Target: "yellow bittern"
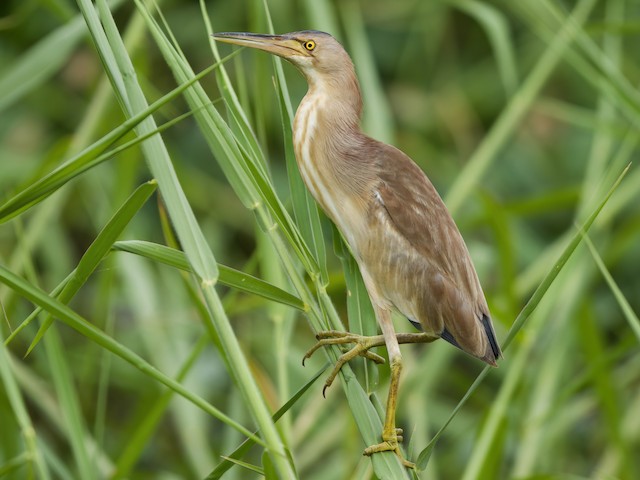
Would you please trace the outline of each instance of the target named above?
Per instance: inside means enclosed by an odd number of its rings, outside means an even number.
[[[318,336],[319,342],[307,353],[306,358],[321,345],[354,343],[354,347],[340,357],[325,386],[329,386],[344,363],[359,355],[375,358],[367,349],[384,344],[388,350],[391,372],[389,392],[381,443],[364,449],[367,455],[384,451],[394,451],[407,467],[413,465],[402,457],[398,444],[403,439],[395,421],[398,388],[402,365],[399,343],[429,342],[440,338],[493,366],[501,353],[490,318],[489,310],[470,256],[460,233],[439,195],[423,171],[404,152],[367,136],[360,129],[362,102],[359,85],[351,59],[342,46],[329,34],[317,31],[301,31],[280,35],[241,33],[220,33],[213,35],[219,41],[259,49],[280,56],[295,65],[305,75],[309,88],[296,113],[293,129],[295,155],[302,178],[315,199],[340,231],[358,264],[382,332],[381,336],[365,337],[342,332],[321,332]],[[424,333],[396,334],[391,317],[394,308]]]

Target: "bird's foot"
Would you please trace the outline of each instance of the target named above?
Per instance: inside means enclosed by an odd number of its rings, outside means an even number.
[[[404,432],[399,428],[394,428],[390,434],[385,434],[383,431],[382,438],[382,442],[378,444],[367,447],[362,454],[369,456],[377,453],[390,451],[396,454],[403,465],[407,468],[415,469],[416,465],[412,462],[405,459],[398,445],[403,441],[402,433]]]
[[[306,359],[310,358],[316,350],[327,345],[341,345],[354,344],[352,348],[345,351],[338,359],[333,370],[326,380],[323,390],[323,396],[328,387],[332,384],[342,367],[348,362],[357,356],[361,356],[380,364],[385,362],[384,357],[369,351],[370,348],[384,344],[384,339],[380,336],[364,336],[347,332],[330,330],[321,332],[316,335],[317,343],[310,349],[306,353],[303,358],[303,366]]]

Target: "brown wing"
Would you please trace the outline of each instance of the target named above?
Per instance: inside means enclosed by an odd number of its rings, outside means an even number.
[[[380,144],[377,157],[380,182],[377,191],[376,200],[389,218],[389,224],[415,251],[411,257],[411,263],[397,273],[406,277],[416,276],[415,281],[405,278],[405,284],[418,286],[419,292],[408,292],[406,300],[413,303],[412,309],[420,318],[411,319],[420,322],[424,331],[432,331],[467,352],[494,365],[500,352],[490,320],[487,304],[466,246],[458,229],[440,197],[428,178],[414,162],[402,152],[390,146]],[[396,303],[402,303],[395,291]]]

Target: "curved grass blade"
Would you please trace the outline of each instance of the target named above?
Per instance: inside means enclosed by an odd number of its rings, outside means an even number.
[[[640,342],[640,320],[634,311],[608,270],[597,250],[588,235],[581,230],[580,232],[583,236],[585,242],[590,251],[591,254],[602,275],[609,286],[632,330]]]
[[[76,15],[75,17],[42,39],[25,53],[21,54],[15,63],[8,65],[4,64],[2,70],[6,73],[0,77],[0,111],[9,107],[23,96],[37,87],[59,71],[68,60],[79,42],[81,42],[86,32],[84,22],[81,15]],[[123,0],[110,1],[111,8],[116,9],[122,4]]]
[[[260,429],[266,449],[281,478],[295,478],[293,466],[286,454],[283,441],[274,425],[262,394],[252,374],[246,357],[235,334],[215,288],[219,273],[215,259],[180,183],[167,148],[161,136],[154,136],[141,146],[148,165],[158,184],[180,243],[198,280],[201,292],[211,316],[204,320],[208,327],[215,330],[219,338],[226,367],[240,392],[247,407]],[[114,64],[105,62],[114,86],[128,117],[148,108],[148,104],[142,89],[137,80],[136,72],[129,54],[126,49],[112,15],[105,1],[97,0],[99,18],[89,0],[80,0],[79,5],[84,14],[97,47],[104,59],[109,60],[113,58]],[[171,46],[154,21],[147,23],[162,50],[171,50]],[[156,128],[154,118],[150,115],[137,128],[137,133],[143,134]],[[146,21],[150,16],[144,4],[136,0],[136,5]],[[173,68],[188,68],[175,56],[169,65]],[[191,97],[198,88],[196,83],[193,88],[186,90],[186,98]],[[197,106],[211,102],[206,95]],[[225,149],[233,154],[238,151],[225,144]],[[216,110],[209,107],[201,111]],[[195,116],[200,119],[203,113]]]
[[[36,307],[29,316],[26,317],[11,333],[4,342],[5,345],[9,345],[20,333],[23,330],[42,312],[42,308]],[[51,291],[50,296],[56,298],[68,282],[73,276],[75,273],[75,269]]]
[[[83,255],[74,271],[56,298],[65,305],[71,300],[84,284],[110,250],[113,244],[133,218],[155,191],[158,183],[153,180],[140,186],[125,202],[110,219]],[[47,315],[26,353],[27,356],[42,338],[53,322],[52,315]]]
[[[580,232],[576,233],[559,258],[537,288],[530,299],[518,315],[502,345],[503,352],[505,352],[513,340],[515,336],[522,328],[532,313],[538,305],[557,276],[583,239],[583,232],[587,232],[615,191],[630,168],[630,163],[623,171],[600,203],[583,224]],[[442,434],[461,408],[487,375],[492,367],[486,366],[481,372],[454,409],[449,417],[425,448],[421,452],[416,463],[418,469],[422,470],[426,468],[434,447]]]
[[[247,439],[235,450],[230,455],[221,457],[225,460],[219,464],[206,478],[206,480],[217,480],[221,478],[223,474],[231,468],[233,464],[243,457],[254,444],[251,439]],[[305,384],[279,409],[275,412],[272,418],[274,422],[280,419],[298,400],[322,375],[330,365],[327,363]]]
[[[116,355],[139,370],[146,375],[165,385],[209,414],[223,422],[259,444],[266,447],[265,442],[244,427],[199,396],[190,391],[174,380],[161,372],[138,355],[100,330],[70,308],[57,300],[49,296],[42,290],[26,281],[4,267],[0,264],[0,281],[30,301],[39,306],[90,340]]]
[[[510,96],[515,92],[518,82],[515,52],[512,47],[514,43],[510,38],[508,24],[505,14],[496,8],[487,3],[476,0],[448,0],[449,3],[471,16],[481,25],[487,36],[493,49],[498,69],[506,94]]]
[[[573,10],[571,15],[562,26],[558,28],[557,33],[528,76],[522,83],[494,124],[456,179],[446,196],[445,201],[450,211],[455,214],[469,194],[474,191],[474,186],[479,182],[508,140],[513,134],[554,70],[562,59],[565,52],[569,47],[574,38],[575,26],[584,23],[597,2],[593,0],[581,0]]]
[[[306,312],[309,308],[302,300],[290,293],[260,279],[224,265],[218,264],[219,272],[219,282],[232,288],[257,295],[267,299],[293,307]],[[182,251],[169,247],[151,242],[131,240],[113,243],[113,249],[138,255],[185,271],[192,271],[186,256]]]
[[[190,112],[177,118],[158,128],[143,134],[137,139],[131,141],[103,155],[107,148],[122,138],[153,113],[179,95],[196,82],[217,68],[223,63],[238,53],[234,52],[221,61],[207,68],[161,98],[139,113],[132,116],[118,127],[61,165],[43,178],[33,183],[0,206],[0,224],[5,222],[26,210],[44,199],[71,179],[122,151],[153,136],[195,112]]]

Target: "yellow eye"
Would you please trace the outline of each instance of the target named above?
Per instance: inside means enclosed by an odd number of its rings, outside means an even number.
[[[316,46],[316,44],[314,41],[310,40],[309,40],[305,42],[304,41],[303,47],[308,51],[313,51]]]

